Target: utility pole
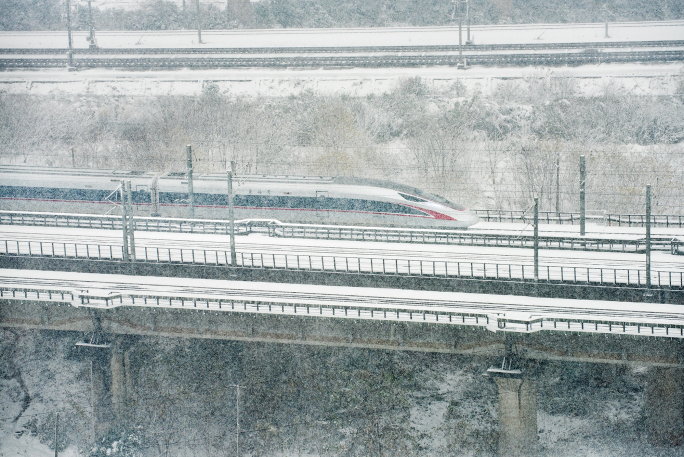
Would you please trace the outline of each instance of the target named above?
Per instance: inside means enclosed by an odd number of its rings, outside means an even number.
[[[646,232],[645,246],[646,256],[646,286],[647,290],[651,288],[651,186],[647,184],[646,189],[646,224],[645,222]]]
[[[535,284],[539,279],[539,228],[538,230],[539,222],[539,198],[535,196],[534,201],[534,278]]]
[[[193,176],[192,149],[192,145],[187,145],[186,148],[187,170],[188,186],[188,195],[189,217],[193,220],[195,216],[194,211],[194,199]]]
[[[70,0],[66,0],[66,13],[67,21],[68,43],[68,49],[70,53],[72,50],[72,34],[70,16]]]
[[[239,436],[240,432],[239,425],[239,389],[244,386],[241,386],[238,384],[234,385],[230,385],[229,387],[235,387],[236,389],[236,457],[239,457],[240,454],[239,449]]]
[[[556,200],[555,204],[558,221],[558,223],[561,223],[560,218],[560,156],[557,156],[556,163]]]
[[[201,18],[200,5],[199,0],[196,0],[197,20],[198,39],[198,43],[202,45],[201,28]]]
[[[236,457],[239,457],[239,424],[239,391],[240,387],[238,384],[236,387]]]
[[[120,183],[121,194],[122,214],[123,245],[122,256],[124,262],[135,261],[135,250],[134,231],[135,227],[133,217],[131,181],[129,180],[121,180]]]
[[[462,8],[462,0],[458,0],[459,20],[459,60],[457,68],[461,69],[465,69],[465,65],[463,60],[462,41],[462,25],[463,21]]]
[[[150,194],[152,206],[152,210],[151,217],[160,217],[161,215],[159,211],[159,185],[158,181],[160,176],[156,173],[151,184]]]
[[[129,245],[128,228],[127,215],[126,192],[126,188],[125,181],[121,179],[120,184],[121,199],[122,211],[122,220],[123,242],[123,248],[122,253],[123,261],[128,263],[129,257]]]
[[[92,49],[96,48],[95,40],[95,36],[93,24],[92,11],[92,5],[91,7],[92,0],[88,0],[89,23],[89,38],[88,36],[89,43],[89,48]]]
[[[471,21],[469,13],[469,0],[466,0],[466,14],[467,30],[467,34],[466,45],[471,45],[473,42],[471,38],[470,28],[471,24]]]
[[[68,45],[68,66],[71,67],[72,65],[73,48],[72,39],[72,35],[70,15],[70,0],[66,0],[66,11],[67,23]]]
[[[55,451],[55,457],[58,457],[58,427],[59,417],[59,413],[57,413],[56,416],[54,433]]]
[[[127,213],[128,219],[128,228],[129,250],[130,261],[135,263],[136,259],[135,248],[134,234],[135,226],[133,212],[132,190],[131,181],[126,179],[126,183],[127,203],[128,209]]]
[[[233,178],[233,172],[236,167],[235,161],[231,161],[231,167],[227,174],[228,188],[229,212],[230,238],[231,264],[233,267],[237,266],[236,252],[235,247],[235,231],[234,224],[235,226],[234,215],[234,207]]]
[[[585,224],[586,225],[585,215],[586,209],[585,193],[586,175],[586,171],[585,156],[581,154],[580,159],[580,235],[583,236],[586,234]]]

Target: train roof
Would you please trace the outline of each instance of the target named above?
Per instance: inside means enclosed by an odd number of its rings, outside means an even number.
[[[333,184],[355,186],[363,186],[383,188],[412,195],[451,206],[455,208],[462,207],[442,197],[414,187],[390,181],[367,178],[349,177],[314,176],[266,175],[234,175],[234,179],[238,181],[275,184],[279,183],[302,184]],[[170,172],[162,173],[147,171],[125,170],[99,170],[95,169],[40,167],[17,165],[1,165],[0,173],[37,174],[60,176],[99,177],[122,178],[154,178],[180,180],[187,179],[187,172]],[[194,174],[194,179],[209,181],[222,181],[227,179],[226,173],[203,173],[199,172]]]
[[[100,177],[104,176],[109,177],[154,177],[158,173],[152,172],[129,170],[116,170],[108,169],[104,170],[98,169],[68,168],[43,167],[35,166],[11,165],[2,165],[0,168],[0,173],[33,174],[56,175],[64,175],[86,177]]]

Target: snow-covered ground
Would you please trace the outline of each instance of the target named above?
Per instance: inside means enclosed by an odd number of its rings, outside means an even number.
[[[392,91],[405,79],[419,77],[430,89],[446,91],[459,84],[471,93],[479,93],[486,96],[495,92],[499,87],[516,81],[521,82],[545,79],[577,78],[576,96],[592,96],[609,90],[636,95],[670,96],[676,93],[684,72],[684,65],[679,63],[649,65],[633,64],[609,64],[554,68],[530,67],[472,67],[466,70],[458,70],[452,67],[402,68],[392,69],[245,69],[150,71],[111,70],[97,69],[70,72],[64,69],[4,71],[0,73],[0,94],[126,96],[145,96],[166,95],[197,96],[212,85],[222,94],[233,97],[286,97],[309,93],[320,95],[342,95],[359,96],[378,95]]]
[[[553,363],[546,367],[537,382],[537,421],[540,457],[567,456],[673,457],[682,455],[681,448],[659,448],[648,445],[642,419],[646,366],[619,369]],[[492,361],[484,359],[433,355],[419,355],[406,352],[393,355],[395,362],[412,371],[413,383],[398,391],[406,396],[410,410],[410,430],[419,441],[421,449],[410,455],[431,456],[494,456],[498,429],[498,396],[494,381],[482,376]],[[63,412],[59,419],[73,415],[67,425],[74,427],[87,425],[90,419],[88,400],[89,387],[86,360],[76,361],[66,355],[66,348],[73,345],[75,337],[63,332],[48,334],[34,331],[19,332],[16,346],[7,344],[10,333],[3,330],[4,348],[15,351],[10,358],[4,352],[3,363],[20,364],[20,371],[31,399],[31,405],[17,421],[0,420],[0,457],[52,457],[49,414],[58,409]],[[12,377],[0,384],[2,415],[14,418],[21,407],[23,394]],[[60,457],[79,457],[75,437],[80,433],[82,450],[89,449],[86,430],[72,430],[69,447],[59,452]],[[284,443],[272,452],[259,455],[322,455],[313,452],[315,445],[304,442],[304,452],[291,449]],[[137,395],[141,408],[153,408],[157,397],[141,379]],[[200,421],[188,424],[179,440],[204,432],[207,439],[211,439],[210,424]],[[158,351],[161,345],[182,350],[187,341],[164,339],[141,342],[151,350]],[[198,448],[170,449],[170,456],[191,455],[199,457],[208,456],[205,442],[199,439]],[[167,367],[150,353],[144,367],[150,375],[159,377]],[[170,368],[179,375],[173,381],[182,383],[176,389],[185,387],[183,376],[189,368],[186,361]],[[201,417],[212,409],[212,405],[197,403],[192,412]],[[156,449],[142,449],[134,455],[159,455]],[[208,379],[202,387],[208,391],[221,388]],[[217,411],[211,416],[214,421],[226,417],[227,411]],[[157,434],[159,430],[148,424],[142,433]],[[326,383],[325,379],[313,378],[308,383]],[[231,376],[237,368],[227,367],[226,375]],[[235,449],[224,447],[222,451],[229,456]],[[124,455],[106,450],[99,455]],[[269,345],[261,345],[256,350],[269,350]],[[307,349],[308,353],[316,353],[317,349]],[[331,451],[324,455],[342,455]],[[380,350],[375,357],[383,357]],[[247,389],[244,399],[251,393]]]
[[[85,439],[90,431],[86,429],[90,421],[89,391],[83,375],[90,365],[65,356],[74,342],[73,338],[52,338],[53,334],[46,332],[22,332],[0,329],[0,457],[20,456],[33,457],[54,457],[54,447],[50,448],[54,435],[54,413],[60,412],[60,437],[82,434]],[[76,446],[72,444],[59,452],[59,457],[78,457]]]
[[[458,45],[458,27],[437,27],[358,28],[352,29],[272,29],[250,30],[207,30],[202,32],[202,43],[198,43],[197,31],[187,30],[161,31],[96,31],[97,45],[102,48],[175,48],[192,47],[211,48],[306,47],[405,46]],[[682,40],[684,36],[684,21],[642,22],[609,23],[609,37],[605,36],[605,23],[565,24],[481,25],[471,26],[471,37],[475,44],[565,43],[639,41]],[[0,32],[0,48],[68,48],[68,39],[66,31],[51,32]],[[75,48],[88,48],[87,32],[73,32],[73,42]]]

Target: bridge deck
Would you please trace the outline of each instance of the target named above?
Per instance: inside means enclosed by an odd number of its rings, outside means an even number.
[[[438,324],[484,327],[492,331],[506,331],[528,333],[541,331],[584,332],[683,338],[684,334],[684,307],[668,304],[636,303],[445,292],[291,284],[120,275],[80,274],[75,279],[73,273],[65,272],[25,270],[0,270],[0,298],[4,300],[22,300],[63,303],[78,307],[109,309],[120,307],[151,308],[175,308],[247,313],[385,321],[426,322]]]

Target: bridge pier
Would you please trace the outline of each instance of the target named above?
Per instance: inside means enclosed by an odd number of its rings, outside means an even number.
[[[646,388],[646,415],[648,438],[649,443],[655,446],[679,446],[683,444],[684,438],[684,370],[678,368],[650,367]]]
[[[92,436],[95,443],[107,435],[117,423],[122,421],[131,395],[133,391],[133,382],[131,374],[130,353],[132,349],[124,337],[114,337],[109,347],[86,347],[91,358],[90,381],[90,392],[92,412]]]
[[[536,401],[537,385],[536,381],[529,378],[495,377],[495,381],[498,387],[499,407],[499,436],[498,449],[499,455],[512,456],[529,456],[537,454],[537,412]]]
[[[91,362],[90,379],[92,418],[92,433],[93,441],[97,442],[109,433],[113,423],[114,417],[112,413],[112,407],[110,387],[111,387],[111,373],[109,365],[109,349],[98,348],[93,350]]]
[[[125,350],[124,345],[121,338],[116,338],[113,344],[110,361],[111,379],[111,399],[113,412],[116,417],[120,418],[127,404],[128,399],[130,363],[129,351]]]

